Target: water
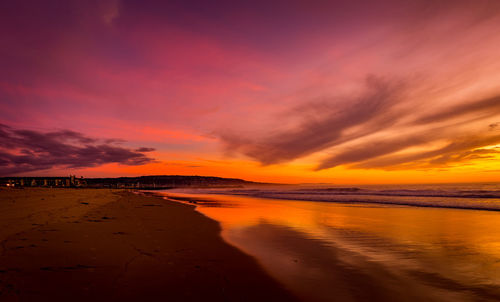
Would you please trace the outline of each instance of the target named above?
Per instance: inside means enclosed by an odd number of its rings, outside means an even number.
[[[196,202],[197,210],[209,217],[220,222],[224,239],[255,258],[274,277],[301,298],[312,301],[500,301],[500,213],[499,186],[495,184],[477,185],[403,186],[366,186],[354,188],[323,186],[212,190],[174,190],[161,193],[174,200]]]
[[[500,185],[496,183],[487,183],[483,184],[451,184],[429,185],[383,185],[349,186],[314,185],[304,186],[282,186],[251,188],[184,190],[175,190],[179,192],[210,194],[225,194],[250,196],[277,199],[301,200],[348,203],[367,203],[386,204],[407,205],[427,207],[439,207],[469,209],[476,209],[500,211]]]

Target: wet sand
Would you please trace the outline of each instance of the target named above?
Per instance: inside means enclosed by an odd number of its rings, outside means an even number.
[[[237,195],[176,193],[172,190],[158,193],[172,200],[196,204],[199,212],[221,223],[223,239],[256,258],[268,272],[304,301],[500,301],[500,213],[492,211],[421,207],[381,204],[348,204],[260,198]]]
[[[68,189],[0,189],[0,301],[116,301],[292,301],[296,299],[261,268],[254,259],[224,242],[219,235],[220,225],[195,211],[191,206],[118,190]]]

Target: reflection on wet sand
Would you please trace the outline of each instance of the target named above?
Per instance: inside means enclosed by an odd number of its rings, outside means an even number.
[[[445,301],[500,300],[500,212],[380,205],[347,204],[265,199],[228,195],[174,194],[168,193],[169,198],[185,201],[196,201],[200,212],[220,222],[222,226],[224,239],[255,257],[268,272],[302,298],[311,301],[389,301]]]

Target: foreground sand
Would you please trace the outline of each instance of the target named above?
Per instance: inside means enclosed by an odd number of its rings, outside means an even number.
[[[287,301],[295,299],[264,272],[253,259],[227,244],[219,236],[220,228],[218,224],[198,213],[190,206],[123,191],[84,189],[4,189],[0,190],[0,301],[115,301]]]

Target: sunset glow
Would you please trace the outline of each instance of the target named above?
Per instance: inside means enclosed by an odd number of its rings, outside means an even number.
[[[234,177],[263,182],[356,184],[356,183],[500,182],[500,34],[500,1],[361,1],[266,1],[251,1],[246,4],[226,1],[150,1],[106,0],[85,2],[73,1],[4,1],[0,6],[0,30],[2,38],[0,69],[0,175],[65,175],[69,173],[88,177],[174,174]]]

